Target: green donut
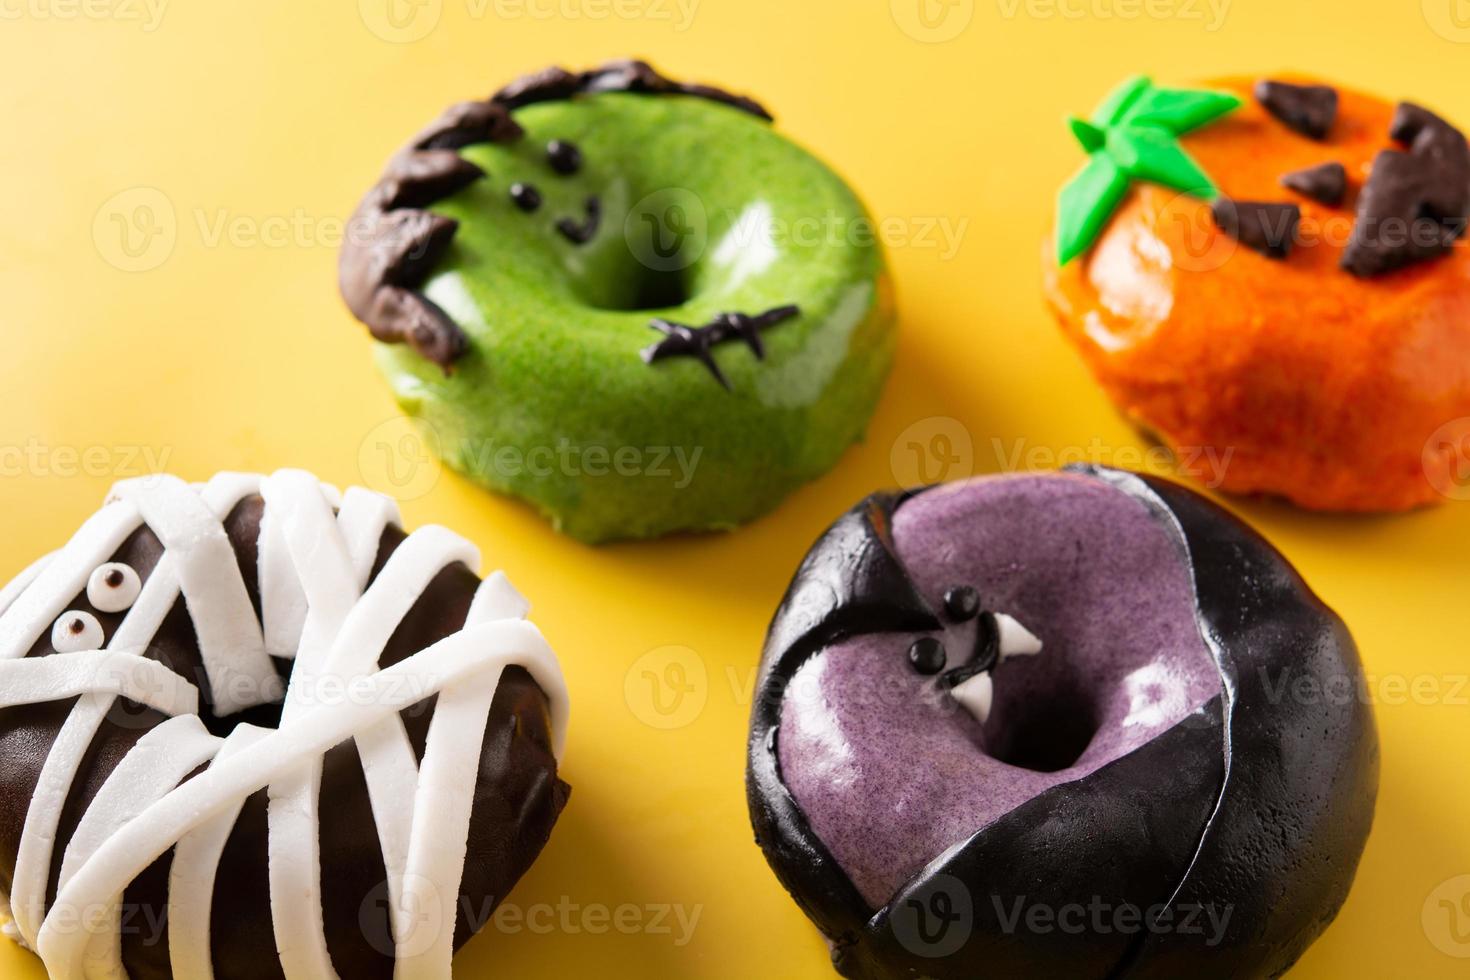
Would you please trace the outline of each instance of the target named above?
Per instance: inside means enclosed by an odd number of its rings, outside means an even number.
[[[421,422],[447,464],[494,489],[530,501],[563,532],[587,542],[734,527],[774,508],[790,491],[830,469],[848,446],[861,439],[891,364],[895,339],[892,291],[872,220],[852,190],[824,164],[774,131],[759,105],[711,88],[673,83],[640,62],[622,62],[578,74],[552,69],[516,83],[487,101],[458,104],[399,154],[358,210],[341,260],[341,286],[349,306],[378,339],[376,359],[405,412]]]

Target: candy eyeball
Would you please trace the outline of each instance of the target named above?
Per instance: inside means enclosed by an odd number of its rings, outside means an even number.
[[[87,586],[87,598],[94,608],[105,613],[117,613],[129,609],[137,599],[141,591],[142,583],[138,573],[130,566],[120,563],[108,563],[100,566],[92,573]]]
[[[70,653],[101,649],[105,644],[105,635],[103,629],[97,618],[88,612],[75,610],[64,613],[54,624],[51,636],[51,645],[57,653]]]

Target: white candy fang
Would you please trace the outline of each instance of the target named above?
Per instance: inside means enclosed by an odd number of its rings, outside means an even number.
[[[1022,624],[1011,616],[1004,614],[997,614],[995,618],[998,626],[1000,655],[1003,660],[1011,657],[1034,655],[1042,651],[1042,642]]]
[[[987,722],[992,707],[994,690],[993,682],[990,672],[978,674],[966,680],[951,690],[952,697],[983,725]]]
[[[987,722],[992,709],[994,697],[994,681],[990,671],[969,678],[952,689],[951,696],[983,725]],[[999,637],[999,656],[1001,663],[1013,657],[1034,655],[1042,651],[1042,642],[1015,618],[1005,614],[995,614]]]

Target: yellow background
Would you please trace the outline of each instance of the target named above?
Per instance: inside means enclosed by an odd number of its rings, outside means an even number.
[[[915,19],[913,0],[698,0],[687,20],[673,0],[403,0],[390,20],[383,0],[155,0],[154,17],[142,0],[0,0],[0,174],[5,183],[0,231],[0,464],[0,578],[62,542],[100,501],[113,476],[139,472],[145,451],[185,477],[298,464],[331,480],[405,492],[410,523],[442,522],[470,536],[536,602],[535,616],[562,656],[575,699],[566,774],[576,791],[547,851],[511,897],[520,908],[570,907],[573,929],[503,928],[474,942],[457,962],[459,976],[829,977],[823,947],[752,845],[741,780],[749,689],[765,626],[800,555],[827,522],[863,493],[906,477],[908,444],[948,435],[959,452],[948,473],[997,471],[1018,447],[1038,465],[1078,456],[1126,464],[1143,450],[1065,346],[1038,300],[1037,244],[1056,188],[1080,159],[1060,120],[1090,107],[1121,76],[1144,69],[1169,82],[1233,72],[1312,71],[1394,97],[1413,96],[1470,123],[1470,5],[1461,0],[1301,2],[1225,0],[959,0],[929,29]],[[335,290],[335,246],[342,222],[390,152],[451,100],[481,96],[517,74],[556,61],[578,67],[627,52],[649,56],[669,72],[751,91],[775,109],[781,128],[838,165],[888,228],[904,323],[897,367],[865,444],[772,516],[736,534],[592,550],[559,537],[521,505],[494,498],[425,462],[389,472],[381,446],[413,450],[370,361],[365,331],[346,314]],[[1465,630],[1470,563],[1470,505],[1383,519],[1337,518],[1236,501],[1350,623],[1377,684],[1384,769],[1376,826],[1348,906],[1292,976],[1462,977],[1470,967],[1438,903],[1470,894],[1465,750],[1470,731]],[[655,930],[596,934],[578,922],[583,911],[629,904],[699,910],[692,942]],[[682,668],[689,688],[673,716],[660,715],[647,677],[677,679]],[[42,976],[30,955],[0,943],[0,976]],[[122,251],[119,221],[133,222],[135,255]]]

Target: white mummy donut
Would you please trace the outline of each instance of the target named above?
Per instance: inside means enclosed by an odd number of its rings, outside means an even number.
[[[166,889],[167,943],[153,953],[164,964],[155,975],[212,980],[216,953],[210,938],[218,868],[248,800],[268,800],[268,909],[263,909],[286,980],[337,978],[324,907],[321,821],[324,760],[334,747],[355,744],[375,829],[365,834],[386,873],[387,956],[395,980],[448,977],[477,794],[493,706],[509,669],[539,687],[551,784],[564,741],[568,700],[557,662],[538,630],[524,619],[529,607],[499,571],[469,589],[468,612],[433,643],[389,664],[385,654],[441,574],[461,563],[473,573],[480,562],[475,546],[441,528],[427,527],[380,549],[400,520],[392,501],[356,487],[341,494],[304,472],[283,470],[269,477],[223,474],[200,486],[163,476],[121,483],[65,548],[30,567],[0,593],[0,720],[76,699],[39,766],[34,792],[24,810],[24,827],[14,851],[8,935],[39,953],[54,980],[127,977],[119,906],[131,884],[172,850]],[[63,812],[115,705],[152,720],[116,763],[66,837]],[[181,602],[192,624],[200,687],[164,664],[154,649],[160,630]],[[255,568],[242,567],[225,521],[248,502],[260,509]],[[114,561],[130,537],[145,527],[163,548],[152,568],[137,569]],[[222,738],[205,725],[279,701],[278,728],[239,723]],[[400,713],[437,697],[417,746]],[[292,660],[285,692],[276,659]],[[546,803],[545,833],[561,807]],[[533,857],[545,834],[523,845]],[[521,737],[523,716],[506,723]]]

